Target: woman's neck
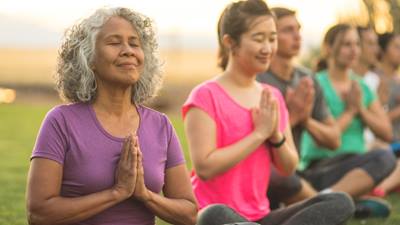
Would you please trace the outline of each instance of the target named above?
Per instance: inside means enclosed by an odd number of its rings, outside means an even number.
[[[98,111],[100,111],[116,117],[121,117],[132,110],[136,111],[135,106],[131,101],[131,87],[123,88],[109,87],[98,82],[98,86],[96,98],[92,106]]]
[[[328,70],[328,75],[331,80],[335,82],[345,82],[349,80],[350,80],[349,73],[350,75],[350,69],[348,68],[339,66],[333,63],[329,63]]]
[[[228,64],[227,68],[226,69],[222,74],[219,79],[223,82],[227,82],[231,85],[233,85],[240,88],[246,88],[253,87],[255,83],[256,75],[258,74],[254,73],[250,73],[242,69],[236,67],[232,65]]]
[[[294,69],[293,63],[291,58],[288,58],[282,57],[277,54],[272,59],[270,67],[270,71],[272,71],[274,75],[275,75],[281,79],[286,81],[290,81],[292,78],[293,73]]]
[[[361,76],[364,76],[369,70],[369,65],[362,60],[359,60],[353,68],[353,71],[357,74]]]

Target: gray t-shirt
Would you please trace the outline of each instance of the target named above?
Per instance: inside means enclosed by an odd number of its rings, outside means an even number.
[[[389,111],[392,110],[400,105],[400,80],[398,79],[393,79],[389,84],[389,97],[387,105]],[[393,140],[398,141],[400,140],[400,119],[397,119],[393,121],[392,122],[393,136]]]
[[[312,72],[304,68],[295,68],[291,81],[286,81],[281,79],[271,71],[268,71],[257,76],[257,81],[269,84],[279,89],[284,97],[286,94],[287,86],[292,87],[296,87],[302,78],[308,76],[312,77],[314,85],[315,91],[314,106],[312,112],[312,118],[316,120],[321,122],[330,116],[331,114],[328,108],[324,99],[322,91],[320,86],[313,76],[312,76]],[[300,143],[303,130],[304,132],[304,127],[300,125],[296,125],[295,127],[292,127],[292,131],[295,144],[297,149],[300,150]]]

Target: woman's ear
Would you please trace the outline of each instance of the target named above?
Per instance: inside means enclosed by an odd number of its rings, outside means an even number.
[[[222,43],[225,48],[226,49],[230,51],[232,50],[233,46],[233,42],[234,42],[230,36],[228,34],[224,34],[224,35],[222,39]]]
[[[325,59],[329,58],[332,54],[332,47],[329,46],[325,44],[325,45],[322,46],[321,51],[321,56],[325,58]]]

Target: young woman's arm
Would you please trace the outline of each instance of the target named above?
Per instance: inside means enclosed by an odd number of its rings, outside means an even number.
[[[194,167],[196,173],[201,179],[206,180],[210,179],[230,169],[246,157],[265,141],[265,135],[255,131],[239,141],[223,148],[217,149],[216,146],[216,125],[209,115],[200,109],[194,107],[189,110],[186,115],[184,121],[185,126],[185,131]]]
[[[287,126],[284,131],[284,133],[278,132],[272,137],[270,139],[271,142],[276,143],[284,137],[285,137],[286,141],[279,147],[271,149],[272,153],[273,162],[275,166],[282,175],[290,175],[294,173],[297,167],[299,159],[293,139],[290,126]]]
[[[398,106],[397,106],[388,112],[388,114],[390,121],[394,121],[399,119],[400,117],[400,105]]]
[[[264,143],[267,138],[271,137],[277,126],[278,121],[277,110],[277,102],[272,96],[269,90],[265,89],[262,93],[259,107],[253,109],[252,113],[254,126],[254,130],[244,138],[228,146],[217,149],[216,144],[216,126],[214,121],[207,113],[196,107],[192,107],[186,114],[184,121],[186,137],[187,137],[194,167],[198,176],[204,180],[210,179],[230,169],[246,157]],[[234,130],[230,132],[236,132]]]
[[[131,149],[126,141],[124,144],[124,151],[121,156],[117,171],[116,183],[113,188],[99,192],[80,197],[69,198],[60,196],[63,168],[60,164],[52,160],[41,158],[36,158],[32,159],[31,166],[28,177],[27,192],[27,207],[28,221],[30,225],[53,225],[70,224],[79,222],[97,214],[102,211],[126,199],[133,194],[136,182],[137,152]]]
[[[339,128],[341,132],[345,131],[350,124],[357,113],[356,111],[350,110],[345,110],[337,119],[337,121]]]
[[[326,148],[334,150],[340,147],[340,130],[339,126],[336,122],[332,116],[330,116],[323,121],[321,122],[314,119],[310,117],[304,124],[304,125],[307,130],[312,136],[315,141],[318,145],[326,147]]]
[[[392,129],[390,121],[383,108],[378,100],[373,101],[368,108],[361,108],[360,111],[360,115],[363,121],[371,130],[376,136],[387,142],[391,142],[393,134],[392,133]]]

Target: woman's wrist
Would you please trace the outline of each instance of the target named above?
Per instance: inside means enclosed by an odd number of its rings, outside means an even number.
[[[153,193],[149,190],[147,189],[144,195],[137,199],[144,203],[148,203],[152,201],[153,199],[152,195]]]
[[[268,140],[268,142],[273,143],[277,143],[281,141],[284,137],[283,133],[278,131],[279,132],[275,132]]]
[[[274,142],[268,141],[268,143],[271,147],[276,148],[280,148],[286,141],[286,137],[284,136],[282,136],[282,139],[278,142]]]
[[[260,132],[256,130],[254,130],[253,134],[256,140],[257,139],[258,141],[262,141],[262,142],[266,140],[267,139],[267,135],[266,137],[265,133]]]
[[[129,196],[127,193],[128,192],[123,191],[119,188],[118,187],[114,187],[111,189],[111,193],[112,195],[114,200],[118,202],[122,201],[130,197]]]

